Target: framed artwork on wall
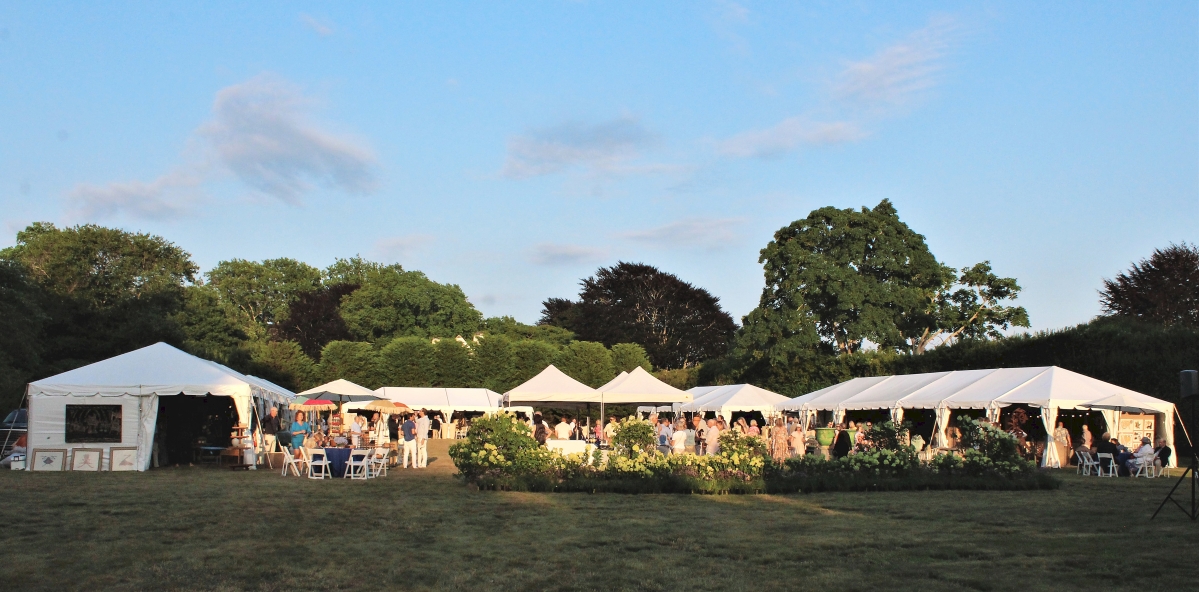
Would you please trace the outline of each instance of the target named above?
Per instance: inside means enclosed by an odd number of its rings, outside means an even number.
[[[115,447],[110,449],[110,471],[133,471],[137,470],[137,447]]]
[[[72,471],[99,471],[104,453],[103,449],[77,448],[72,451],[70,467]]]
[[[65,468],[65,459],[67,455],[67,449],[34,449],[31,457],[32,463],[32,470],[37,471],[63,471]]]

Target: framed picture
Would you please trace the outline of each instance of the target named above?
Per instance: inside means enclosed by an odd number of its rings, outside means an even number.
[[[67,449],[34,449],[31,457],[32,461],[31,469],[35,471],[63,471],[65,468],[65,459],[67,455]]]
[[[67,404],[65,408],[65,443],[120,443],[122,439],[122,405],[71,405]]]
[[[137,447],[115,447],[110,449],[110,471],[133,471],[137,470]]]
[[[103,449],[77,448],[72,450],[71,461],[70,467],[72,471],[99,471],[104,453]]]

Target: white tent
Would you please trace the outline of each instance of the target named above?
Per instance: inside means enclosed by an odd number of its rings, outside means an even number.
[[[597,389],[602,392],[603,390],[611,388],[618,384],[622,381],[630,374],[626,371],[621,371],[618,375],[608,382]]]
[[[633,369],[628,375],[619,381],[615,380],[597,390],[601,395],[602,403],[609,404],[651,403],[660,404],[684,403],[692,401],[692,395],[688,393],[663,382],[652,375],[643,368],[639,366]]]
[[[1042,422],[1049,435],[1042,466],[1060,466],[1053,436],[1058,410],[1092,408],[1101,410],[1111,432],[1117,432],[1119,410],[1099,404],[1088,407],[1087,403],[1122,394],[1126,401],[1155,401],[1154,406],[1135,406],[1163,415],[1161,426],[1168,444],[1173,450],[1173,404],[1057,367],[1033,367],[959,371],[891,376],[858,378],[795,398],[778,405],[779,410],[800,412],[805,415],[819,411],[832,411],[839,423],[847,410],[874,409],[890,409],[893,419],[902,420],[903,409],[937,409],[937,425],[934,435],[934,445],[943,446],[952,409],[984,409],[992,419],[998,419],[999,409],[1016,403],[1041,408]]]
[[[568,376],[551,364],[534,377],[508,391],[504,396],[505,402],[509,404],[523,402],[531,403],[536,402],[581,403],[600,402],[600,397],[598,391]]]
[[[110,459],[109,447],[137,447],[137,470],[149,469],[160,397],[180,395],[201,396],[226,396],[232,398],[241,425],[251,425],[251,405],[273,403],[285,406],[293,400],[294,394],[265,380],[242,374],[222,365],[193,356],[164,343],[158,343],[128,353],[30,383],[27,388],[29,411],[28,443],[31,451],[38,448],[103,448],[105,463]],[[120,441],[102,443],[66,442],[66,409],[68,405],[119,405],[121,420]],[[249,462],[253,463],[253,451],[248,451]]]
[[[691,403],[682,405],[677,408],[681,412],[697,412],[714,411],[727,420],[735,412],[759,412],[768,417],[778,412],[775,406],[790,400],[786,397],[750,384],[736,384],[719,387],[708,392]]]
[[[376,392],[344,379],[338,379],[312,388],[297,394],[298,397],[304,397],[308,399],[325,399],[346,402],[354,402],[376,400],[382,397]]]
[[[441,411],[448,420],[455,411],[464,412],[480,412],[489,413],[499,411],[503,406],[503,396],[490,390],[481,388],[441,388],[419,387],[382,387],[374,391],[379,397],[395,402],[402,403],[415,410],[422,409]],[[346,405],[347,410],[363,407],[369,403],[351,403]]]

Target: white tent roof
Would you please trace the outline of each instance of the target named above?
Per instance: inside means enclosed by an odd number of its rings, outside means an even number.
[[[621,371],[618,375],[608,382],[595,390],[603,391],[607,389],[611,389],[622,381],[630,374],[626,371]]]
[[[983,409],[1019,404],[1041,407],[1076,408],[1090,401],[1118,394],[1152,398],[1075,372],[1052,366],[1047,367],[991,369],[861,378],[851,380],[787,401],[778,407],[783,410],[841,410],[905,408],[912,409],[929,409],[942,407],[954,409]]]
[[[344,379],[339,379],[307,390],[296,395],[314,399],[325,398],[330,395],[349,401],[374,400],[380,397],[376,392]]]
[[[600,392],[568,376],[551,364],[538,374],[524,383],[513,388],[504,395],[509,403],[523,402],[600,402]]]
[[[1113,410],[1134,413],[1172,413],[1175,407],[1173,403],[1135,392],[1130,391],[1123,393],[1118,393],[1078,405],[1083,408]]]
[[[630,371],[627,376],[615,384],[606,388],[597,389],[602,395],[603,401],[608,404],[644,403],[683,403],[692,401],[692,395],[663,382],[649,373],[643,368],[639,366]]]
[[[220,364],[201,359],[162,342],[31,383],[27,387],[30,395],[118,396],[125,395],[147,396],[152,394],[160,396],[187,395],[252,396],[280,403],[289,403],[295,395],[290,391],[264,380],[242,374]]]
[[[391,401],[403,403],[414,410],[424,408],[450,409],[462,411],[495,411],[502,406],[502,395],[490,390],[481,388],[433,388],[411,387],[382,387],[373,393]]]
[[[721,385],[717,386],[699,386],[693,387],[687,391],[693,395],[693,402],[699,401],[701,397],[706,396],[706,395],[727,385]]]
[[[733,412],[757,411],[767,414],[772,413],[778,404],[788,401],[788,397],[748,384],[736,384],[718,387],[692,403],[680,406],[679,410],[685,412],[715,411],[727,416]]]

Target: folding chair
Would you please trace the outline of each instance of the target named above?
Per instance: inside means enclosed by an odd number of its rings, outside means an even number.
[[[1133,476],[1138,477],[1155,478],[1155,472],[1154,463],[1157,457],[1153,456],[1149,456],[1147,457],[1139,458],[1135,459],[1135,464],[1136,470]]]
[[[346,469],[343,478],[358,479],[369,479],[370,451],[355,449],[350,452],[349,458],[346,463]]]
[[[373,449],[373,453],[370,458],[369,468],[371,477],[386,476],[387,472],[387,465],[389,450],[383,447],[378,447]]]
[[[1103,477],[1118,477],[1118,468],[1115,462],[1113,455],[1109,453],[1097,453],[1097,460],[1098,476]],[[1108,473],[1103,472],[1106,468]]]
[[[311,479],[318,479],[333,478],[330,469],[330,464],[323,449],[304,449],[308,464],[308,477]]]
[[[1085,476],[1089,476],[1093,470],[1098,470],[1098,463],[1091,455],[1088,451],[1080,451],[1076,453],[1078,460],[1077,472]]]
[[[295,458],[294,451],[288,447],[283,447],[284,453],[284,462],[281,475],[285,477],[290,469],[295,476],[299,477],[308,471],[308,466],[307,459],[302,456],[299,459]]]

